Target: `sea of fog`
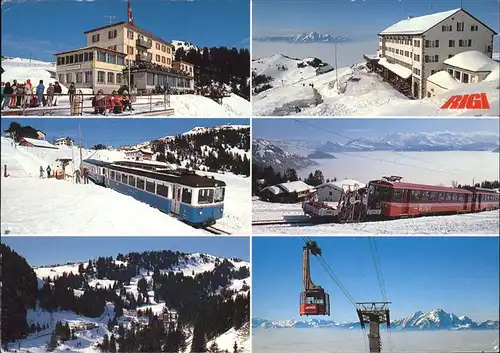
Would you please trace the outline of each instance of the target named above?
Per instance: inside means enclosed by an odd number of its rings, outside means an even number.
[[[366,353],[367,342],[366,337],[362,330],[343,330],[327,328],[299,329],[271,329],[255,328],[252,334],[252,353]],[[499,331],[417,331],[401,332],[391,331],[390,336],[384,328],[381,332],[382,338],[382,352],[407,353],[432,353],[465,352],[499,352],[498,347],[499,343],[498,339]]]
[[[335,177],[339,180],[350,178],[363,182],[380,178],[384,176],[395,175],[402,176],[407,182],[450,185],[452,180],[462,184],[488,180],[497,180],[500,171],[499,166],[499,154],[487,151],[471,152],[467,151],[431,152],[358,152],[332,153],[337,159],[323,159],[315,160],[318,164],[297,171],[300,177],[305,177],[316,169],[322,170],[325,179]]]

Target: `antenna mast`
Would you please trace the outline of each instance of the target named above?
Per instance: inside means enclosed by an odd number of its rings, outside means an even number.
[[[112,23],[115,18],[115,16],[113,15],[106,15],[103,17],[108,18],[109,22],[109,24],[113,24]]]

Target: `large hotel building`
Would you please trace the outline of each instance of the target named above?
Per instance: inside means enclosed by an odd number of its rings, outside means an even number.
[[[56,54],[56,67],[57,77],[60,83],[68,85],[73,81],[78,89],[91,89],[95,93],[102,88],[106,94],[124,85],[128,85],[128,79],[130,75],[131,87],[139,92],[149,91],[158,86],[167,87],[174,91],[185,92],[194,92],[194,65],[183,61],[174,61],[175,49],[172,44],[134,25],[129,7],[129,22],[124,21],[93,29],[84,32],[86,39],[86,47],[61,52]]]

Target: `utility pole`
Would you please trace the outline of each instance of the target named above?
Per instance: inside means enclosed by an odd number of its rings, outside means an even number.
[[[389,329],[390,327],[390,317],[388,304],[391,302],[367,302],[365,303],[356,303],[358,316],[361,324],[361,328],[364,329],[367,322],[369,325],[369,332],[368,336],[369,342],[369,353],[382,353],[382,345],[380,335],[380,324],[385,323]]]
[[[82,139],[81,128],[79,124],[79,131],[80,147],[80,166],[79,168],[81,171],[82,167],[83,156],[82,149]]]

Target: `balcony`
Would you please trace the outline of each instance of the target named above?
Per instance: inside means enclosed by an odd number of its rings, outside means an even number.
[[[139,62],[151,62],[152,60],[152,56],[151,54],[147,54],[143,53],[141,54],[137,54],[136,57],[136,61]]]
[[[152,47],[152,42],[146,40],[142,38],[138,38],[136,41],[136,46],[139,47],[145,48],[147,49],[151,49]]]

